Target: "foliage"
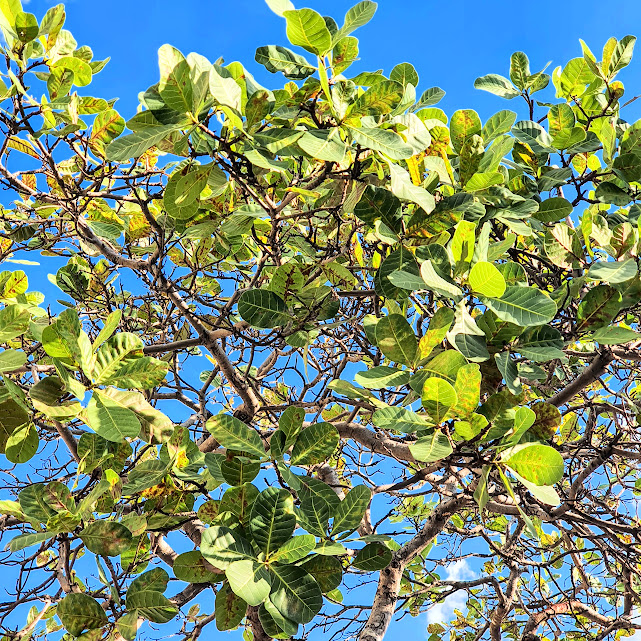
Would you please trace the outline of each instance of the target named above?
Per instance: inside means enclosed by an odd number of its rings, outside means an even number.
[[[477,79],[475,86],[506,100],[524,99],[525,116],[503,108],[485,122],[470,108],[447,115],[436,105],[445,93],[436,86],[417,94],[419,75],[409,62],[383,72],[351,73],[360,46],[352,33],[372,18],[377,4],[366,0],[349,10],[342,24],[284,0],[267,0],[283,19],[291,46],[260,45],[255,61],[287,82],[273,91],[260,85],[240,62],[216,62],[163,45],[159,52],[159,81],[140,95],[141,109],[126,122],[113,101],[91,96],[87,87],[106,64],[64,30],[64,6],[53,6],[40,21],[13,0],[0,1],[0,23],[6,42],[0,114],[0,182],[18,198],[2,208],[0,295],[0,452],[6,457],[0,525],[9,548],[4,563],[21,568],[14,595],[0,606],[0,618],[7,640],[62,632],[85,639],[134,639],[144,621],[172,626],[191,641],[213,622],[219,631],[245,626],[247,639],[305,638],[318,626],[368,641],[382,639],[395,612],[417,615],[457,591],[468,595],[465,609],[429,629],[430,639],[537,638],[537,634],[585,640],[624,636],[639,628],[639,523],[634,505],[641,482],[637,379],[639,357],[641,121],[630,124],[622,116],[624,88],[617,75],[631,60],[635,38],[609,39],[599,61],[583,42],[581,55],[550,73],[532,72],[524,52],[512,55],[508,77],[492,74]],[[28,288],[38,254],[60,292],[57,303]],[[446,578],[447,565],[466,558],[478,576],[470,581]],[[378,594],[366,587],[378,573]]]

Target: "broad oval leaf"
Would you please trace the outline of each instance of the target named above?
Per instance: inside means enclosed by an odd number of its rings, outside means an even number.
[[[207,562],[199,550],[192,550],[178,555],[174,560],[172,568],[177,579],[191,583],[208,583],[222,580],[222,575],[220,571],[216,572],[216,568]]]
[[[457,394],[453,386],[442,378],[433,377],[426,380],[423,386],[421,397],[424,409],[436,423],[441,423],[451,408],[457,404]]]
[[[266,599],[269,594],[271,586],[271,577],[265,565],[252,560],[240,560],[230,564],[225,571],[226,576],[230,586],[234,593],[241,598],[251,606],[258,606]]]
[[[240,597],[233,592],[228,582],[225,582],[216,595],[215,602],[215,616],[216,626],[219,631],[231,630],[237,627],[241,622],[247,611],[248,604]]]
[[[419,438],[415,443],[410,444],[409,448],[412,455],[417,461],[428,462],[433,462],[438,461],[450,455],[453,451],[452,445],[446,435],[439,430],[435,430],[432,435]]]
[[[548,295],[541,291],[530,287],[508,286],[501,298],[490,298],[484,299],[485,304],[502,320],[524,327],[548,324],[554,318],[557,312],[556,304]]]
[[[408,365],[412,365],[416,357],[418,349],[418,343],[414,331],[404,316],[397,314],[392,314],[383,318],[377,323],[375,331],[377,345],[383,354],[391,361]]]
[[[201,542],[201,552],[204,558],[215,567],[222,569],[226,569],[231,563],[241,560],[255,559],[255,553],[247,540],[231,529],[223,526],[211,526],[204,531]]]
[[[263,446],[262,441],[258,433],[250,428],[244,423],[235,417],[227,414],[219,414],[212,417],[207,421],[206,427],[215,439],[224,446],[232,450],[246,453],[262,459],[265,455],[265,450]]]
[[[249,528],[253,539],[266,555],[275,551],[291,537],[296,526],[296,520],[292,495],[286,489],[268,488],[260,493],[253,505],[249,522]],[[254,606],[244,595],[240,595]]]
[[[107,623],[107,617],[104,611],[96,600],[88,595],[83,593],[77,593],[71,592],[65,596],[57,606],[56,613],[60,619],[63,625],[72,636],[76,637],[86,630],[92,630],[100,628]]]
[[[332,531],[333,536],[345,532],[352,532],[358,528],[373,496],[371,492],[365,485],[357,485],[348,492],[335,510]]]
[[[80,532],[80,537],[87,548],[94,553],[103,556],[118,556],[130,547],[132,540],[132,535],[129,529],[123,524],[113,521],[99,520],[90,524]]]
[[[332,48],[332,36],[322,16],[312,9],[305,8],[298,10],[288,10],[283,12],[287,25],[287,38],[291,43],[319,56],[323,55]]]
[[[390,549],[382,543],[373,542],[367,544],[364,548],[359,551],[352,564],[356,568],[368,572],[372,572],[380,570],[389,565],[392,560],[392,553]]]
[[[332,455],[338,444],[339,440],[339,435],[336,429],[331,423],[321,422],[307,427],[301,431],[294,445],[290,459],[292,465],[310,465],[323,462]]]
[[[254,289],[243,292],[240,297],[238,303],[238,312],[241,317],[253,327],[264,329],[271,329],[286,324],[289,320],[286,305],[282,298],[272,291],[264,289]]]
[[[323,602],[322,594],[318,583],[304,570],[298,566],[290,565],[280,566],[276,565],[271,567],[272,576],[272,591],[269,598],[282,615],[300,624],[309,623],[320,610]]]
[[[562,479],[564,467],[563,458],[559,452],[552,447],[536,443],[527,443],[513,447],[501,453],[501,462],[518,473],[522,477],[538,486],[553,485]]]
[[[468,278],[469,286],[476,292],[484,296],[492,298],[500,298],[505,293],[506,285],[505,280],[500,271],[491,263],[483,261],[479,261],[471,268]]]

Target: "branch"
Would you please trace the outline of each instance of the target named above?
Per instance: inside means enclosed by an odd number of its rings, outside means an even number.
[[[597,355],[586,369],[563,389],[558,392],[548,400],[549,403],[558,407],[569,401],[577,394],[587,387],[605,373],[607,368],[614,358],[613,354],[608,350]]]

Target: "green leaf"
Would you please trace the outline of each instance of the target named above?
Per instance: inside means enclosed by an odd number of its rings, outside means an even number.
[[[269,638],[280,639],[288,639],[297,635],[298,628],[298,624],[283,616],[273,604],[269,598],[260,607],[258,611],[259,619],[265,633]]]
[[[340,560],[332,556],[318,555],[314,555],[299,566],[315,579],[323,593],[327,593],[337,588],[340,584],[342,580],[343,570]]]
[[[637,262],[631,258],[621,261],[609,262],[599,261],[592,263],[587,273],[587,277],[593,280],[600,280],[610,284],[617,284],[630,280],[636,276],[638,272]]]
[[[242,293],[238,302],[238,312],[242,319],[249,323],[251,326],[263,329],[269,329],[283,325],[287,323],[289,319],[286,305],[282,298],[272,291],[265,289],[252,289]]]
[[[393,231],[400,231],[402,218],[400,199],[386,189],[368,185],[359,201],[354,208],[354,215],[371,227],[378,221],[382,222]],[[412,253],[401,246],[399,249],[391,253],[385,261],[391,259],[390,266],[394,261],[395,256],[398,260],[396,269],[401,269],[405,263],[416,263]]]
[[[479,176],[484,175],[490,175],[489,182],[493,182],[497,179],[491,175],[497,170],[505,158],[512,150],[515,142],[513,138],[507,135],[501,135],[495,141],[485,152],[481,159],[478,168],[478,172],[473,175],[477,176],[473,185],[477,187],[481,184]]]
[[[341,163],[344,159],[347,151],[347,147],[340,138],[338,128],[334,128],[329,130],[311,130],[303,134],[296,142],[302,150],[314,158],[329,162]]]
[[[516,52],[512,54],[510,61],[510,78],[517,88],[521,90],[526,89],[530,75],[530,69],[528,57],[524,52]]]
[[[453,113],[450,119],[450,133],[452,145],[459,154],[464,144],[472,135],[481,133],[481,122],[479,116],[474,110],[466,109],[460,110]]]
[[[283,12],[287,25],[287,37],[291,44],[302,47],[311,53],[322,56],[332,48],[332,37],[322,16],[312,9],[305,8],[298,10],[288,10]]]
[[[373,496],[371,492],[365,485],[357,485],[349,491],[341,501],[334,513],[334,518],[331,532],[333,536],[345,532],[350,533],[358,528]]]
[[[256,50],[255,59],[258,63],[266,67],[267,70],[273,73],[282,72],[286,78],[294,80],[302,80],[315,73],[317,68],[312,65],[302,56],[284,47],[275,45],[262,46]]]
[[[433,196],[427,190],[420,186],[413,184],[409,174],[405,169],[395,164],[390,162],[389,166],[391,178],[391,189],[395,196],[402,200],[415,203],[424,210],[425,214],[433,211],[435,207],[435,201]]]
[[[77,637],[85,630],[92,630],[100,628],[107,623],[107,617],[104,611],[98,602],[87,594],[70,592],[57,604],[56,613],[65,628],[72,636]]]
[[[199,550],[192,550],[178,555],[174,560],[172,568],[175,576],[179,580],[191,583],[206,583],[215,582],[221,579],[221,574],[214,571],[216,569],[205,560],[202,554]]]
[[[16,536],[9,542],[8,547],[11,552],[16,552],[31,546],[41,544],[41,543],[57,536],[58,532],[44,531],[46,532],[42,532],[23,534]]]
[[[0,310],[0,343],[4,343],[24,334],[27,330],[29,326],[30,316],[29,312],[17,305],[9,305]]]
[[[613,51],[608,64],[607,73],[608,78],[613,78],[618,72],[629,64],[632,58],[636,37],[628,35],[618,41]]]
[[[463,295],[462,290],[456,285],[441,277],[435,268],[431,260],[425,260],[421,265],[420,271],[421,276],[427,287],[427,288],[444,297],[449,298],[457,298]]]
[[[397,82],[385,80],[368,89],[366,92],[357,97],[355,101],[349,107],[346,114],[347,117],[364,116],[378,116],[392,112],[402,102],[404,93],[402,85]]]
[[[225,571],[230,586],[234,593],[245,601],[249,606],[258,606],[268,597],[271,586],[271,577],[265,565],[252,560],[239,560],[231,563]]]
[[[481,191],[489,188],[493,186],[502,184],[505,181],[502,173],[498,171],[489,171],[487,172],[479,172],[474,174],[465,184],[465,191],[470,192]]]
[[[508,286],[503,296],[497,299],[488,298],[484,300],[485,304],[502,320],[524,327],[548,324],[555,316],[557,311],[556,304],[548,295],[541,291],[530,287]]]
[[[518,370],[516,362],[511,357],[509,351],[504,351],[499,353],[495,354],[495,358],[497,366],[509,390],[512,394],[517,395],[521,393],[522,389],[521,381],[518,374]]]
[[[297,439],[292,450],[290,461],[292,465],[311,465],[323,462],[330,457],[338,445],[339,439],[339,435],[335,427],[330,423],[321,422],[310,426],[302,430]]]
[[[633,341],[641,340],[641,334],[638,333],[628,328],[620,326],[612,326],[599,329],[593,333],[590,339],[603,345],[611,345],[622,344]]]
[[[384,366],[377,366],[362,372],[357,373],[354,378],[355,382],[368,389],[382,389],[388,387],[397,387],[406,384],[409,380],[411,374],[407,371],[396,368]]]
[[[167,107],[181,113],[187,113],[193,109],[194,91],[190,74],[190,68],[182,53],[170,45],[165,44],[158,50],[158,59],[160,71],[160,81],[158,89],[161,98]]]
[[[393,131],[385,129],[360,127],[360,128],[348,127],[354,142],[362,147],[377,151],[395,160],[401,160],[409,158],[414,155],[414,151],[412,147],[403,141],[401,137]]]
[[[550,153],[554,151],[551,137],[545,129],[536,122],[527,120],[517,122],[512,129],[512,133],[517,140],[530,146],[535,153]]]
[[[428,462],[433,462],[441,460],[450,455],[453,451],[452,445],[446,435],[439,430],[435,430],[432,435],[419,438],[416,442],[409,445],[410,452],[417,461]]]
[[[577,323],[576,330],[580,332],[589,329],[597,329],[607,326],[617,315],[621,305],[622,297],[620,292],[614,288],[608,285],[599,285],[589,290],[579,304],[577,314]]]
[[[207,421],[206,426],[208,430],[221,445],[231,450],[244,452],[257,458],[261,458],[265,456],[265,450],[261,439],[257,432],[251,429],[244,423],[238,419],[228,414],[222,413],[212,417]]]
[[[226,512],[230,512],[238,517],[238,518],[243,525],[248,524],[252,507],[259,495],[258,489],[252,483],[244,483],[243,485],[227,489],[220,502],[219,509],[221,513]]]
[[[254,480],[260,470],[260,462],[248,461],[244,456],[232,456],[229,451],[226,458],[222,462],[220,466],[220,471],[226,482],[233,486],[239,486]],[[207,465],[207,454],[204,461]]]
[[[478,261],[472,268],[468,277],[468,281],[471,288],[476,292],[484,296],[492,298],[500,298],[505,293],[506,285],[505,280],[497,268],[491,263],[483,261]]]
[[[520,336],[514,349],[525,357],[536,362],[544,362],[558,358],[565,358],[562,350],[564,346],[564,342],[559,331],[549,326],[544,325],[529,330]]]
[[[352,564],[356,568],[368,572],[372,572],[381,570],[390,564],[392,560],[392,553],[390,549],[382,543],[373,542],[368,544],[358,552]]]
[[[511,470],[512,473],[518,481],[526,487],[535,498],[547,505],[556,506],[560,505],[561,500],[555,489],[551,486],[546,485],[542,486],[539,486],[529,481],[513,470]]]
[[[172,620],[178,613],[178,609],[160,592],[153,590],[141,590],[131,594],[129,589],[126,599],[126,605],[128,610],[135,611],[138,615],[156,623],[166,623]]]
[[[216,595],[215,602],[215,614],[216,628],[220,631],[232,630],[239,626],[246,613],[248,605],[244,600],[233,592],[226,581]]]
[[[405,62],[396,65],[390,72],[390,80],[400,83],[404,88],[409,84],[416,88],[419,82],[419,76],[412,64]]]
[[[24,43],[34,40],[39,34],[39,28],[38,21],[35,15],[30,13],[20,12],[16,15],[14,27],[20,41]]]
[[[375,332],[377,345],[383,354],[393,362],[401,363],[407,365],[412,365],[416,357],[418,349],[418,343],[414,331],[403,315],[397,314],[392,314],[383,318],[377,323]]]
[[[438,354],[429,360],[425,367],[416,374],[414,378],[419,378],[420,384],[415,383],[413,378],[410,384],[414,390],[418,392],[422,391],[423,382],[429,377],[436,376],[446,380],[454,386],[459,369],[467,364],[466,359],[457,350],[449,349]]]
[[[549,223],[559,221],[566,218],[572,214],[573,208],[571,203],[564,198],[558,197],[555,197],[544,200],[539,206],[539,210],[533,214],[533,217],[542,222]]]
[[[282,615],[295,622],[301,624],[309,623],[321,609],[323,601],[319,586],[312,576],[299,567],[292,565],[279,566],[275,565],[270,568],[273,575],[272,582],[272,591],[269,598]]]
[[[141,339],[137,335],[126,332],[121,332],[109,339],[98,351],[96,355],[96,363],[94,367],[94,379],[97,384],[110,384],[112,378],[123,365],[128,364],[133,360],[142,357],[143,344]]]
[[[508,110],[502,110],[490,117],[481,130],[481,136],[485,145],[487,145],[499,136],[508,133],[511,129],[516,119],[517,115],[515,112]]]
[[[271,560],[287,564],[296,562],[305,557],[314,550],[316,543],[316,537],[310,534],[292,537],[271,554]]]
[[[501,455],[501,462],[518,473],[522,477],[538,486],[553,485],[561,480],[564,471],[563,456],[552,447],[536,443],[528,443],[517,445],[504,451]]]
[[[412,433],[427,427],[432,423],[425,417],[421,416],[410,410],[400,407],[387,407],[376,410],[372,416],[372,421],[374,425],[382,429],[395,430],[407,433]]]
[[[532,426],[536,419],[536,413],[531,409],[527,407],[519,407],[516,411],[514,419],[514,426],[506,442],[507,444],[512,445],[518,444],[522,437]]]
[[[128,528],[124,525],[115,521],[99,520],[90,524],[80,532],[80,537],[87,548],[92,552],[98,555],[105,556],[118,556],[130,547],[132,540],[132,535]]]
[[[332,42],[333,47],[341,40],[362,26],[366,24],[371,20],[375,13],[378,4],[369,0],[365,0],[350,8],[346,15],[343,26],[334,36]]]
[[[204,558],[215,567],[225,569],[232,563],[240,560],[255,559],[255,554],[251,546],[248,541],[235,531],[223,526],[211,526],[203,532],[201,544],[201,552]]]
[[[11,372],[16,370],[23,366],[27,360],[27,356],[24,352],[10,349],[0,352],[0,373]]]
[[[100,436],[107,440],[119,443],[124,441],[128,438],[134,438],[139,435],[141,427],[140,423],[134,412],[116,402],[100,390],[95,389],[86,409],[86,420],[89,427]]]
[[[121,137],[111,142],[106,149],[106,159],[110,162],[124,162],[132,158],[139,158],[151,147],[158,144],[172,133],[178,130],[179,127],[175,125],[165,125],[163,126],[153,127],[142,129],[138,132]]]
[[[92,77],[92,70],[89,64],[79,58],[71,56],[66,56],[58,59],[51,67],[51,69],[70,70],[73,74],[74,84],[80,87],[90,84]]]
[[[450,409],[456,405],[458,400],[456,392],[452,385],[442,378],[433,377],[426,380],[422,390],[422,404],[426,411],[437,424],[442,422],[444,418],[448,413]]]
[[[286,489],[268,488],[260,493],[253,506],[249,523],[249,528],[255,543],[260,546],[263,552],[268,555],[276,550],[292,536],[296,525],[292,495]],[[246,601],[253,605],[246,597],[241,594]]]
[[[220,105],[228,107],[238,112],[241,112],[242,100],[242,92],[241,88],[233,77],[223,68],[213,64],[209,73],[209,89],[213,97]]]
[[[9,436],[6,443],[5,454],[7,458],[11,463],[18,464],[24,463],[28,461],[36,454],[39,444],[38,432],[32,424],[27,424],[19,427]]]
[[[417,111],[426,107],[430,107],[439,103],[441,99],[445,96],[445,91],[438,87],[432,87],[424,91],[414,107],[410,108],[410,111]]]
[[[507,78],[496,74],[490,74],[477,78],[474,83],[474,87],[477,89],[487,91],[498,96],[508,99],[511,99],[520,95],[520,91],[517,90]]]

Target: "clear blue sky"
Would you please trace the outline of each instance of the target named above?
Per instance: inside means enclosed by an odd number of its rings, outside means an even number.
[[[412,62],[420,76],[419,92],[436,84],[448,93],[440,105],[448,114],[459,108],[475,108],[483,119],[503,108],[523,110],[516,100],[510,103],[473,88],[474,78],[489,73],[508,74],[509,55],[518,49],[527,52],[534,72],[552,60],[549,70],[581,54],[579,38],[584,39],[599,58],[604,43],[610,36],[641,35],[641,21],[633,19],[638,15],[638,0],[617,0],[608,4],[594,0],[541,0],[527,4],[516,0],[463,0],[444,2],[417,0],[381,0],[375,20],[354,34],[359,38],[361,60],[353,66],[354,73],[382,68],[387,73],[397,62]],[[273,89],[283,85],[282,76],[272,76],[253,60],[256,47],[269,44],[286,44],[284,21],[270,11],[262,0],[70,0],[67,4],[67,25],[80,44],[91,45],[97,60],[111,55],[112,61],[87,90],[94,96],[108,98],[119,97],[118,109],[126,119],[134,115],[138,93],[158,81],[157,50],[163,43],[170,43],[185,52],[196,51],[215,61],[220,55],[228,62],[239,59],[260,82]],[[308,5],[342,24],[343,15],[356,0],[309,0],[307,4],[294,0],[298,9]],[[405,634],[415,639],[427,638],[425,615],[413,620],[409,617],[391,628],[387,638],[394,640]],[[641,54],[619,77],[627,87],[626,100],[641,92]],[[23,1],[26,9],[40,17],[52,3],[45,0]],[[430,621],[462,605],[460,600],[432,613]],[[240,633],[225,635],[208,628],[205,634],[214,638],[241,639]],[[626,116],[630,121],[641,116],[640,99]],[[450,575],[466,578],[467,567],[450,568]],[[31,282],[32,289],[47,290],[47,283]],[[156,638],[164,631],[144,636]]]

